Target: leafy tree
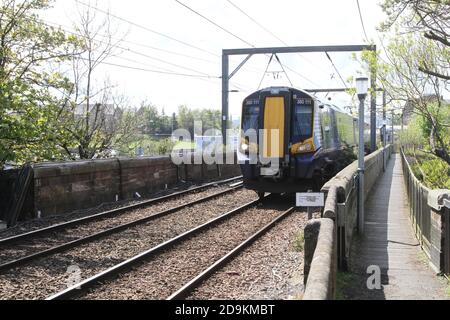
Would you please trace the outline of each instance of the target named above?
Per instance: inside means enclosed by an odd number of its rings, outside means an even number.
[[[399,135],[400,140],[403,146],[414,150],[418,148],[423,148],[424,145],[426,145],[426,140],[423,133],[422,120],[420,116],[415,115],[408,125]]]
[[[140,129],[140,133],[148,135],[172,135],[172,126],[176,124],[176,116],[168,117],[165,113],[163,108],[161,114],[156,106],[143,102],[138,112],[139,115],[142,119],[143,123]]]
[[[383,9],[388,16],[388,20],[382,25],[382,30],[386,31],[393,27],[400,26],[405,32],[419,34],[425,39],[430,40],[429,45],[434,46],[433,50],[439,53],[437,57],[434,57],[433,61],[428,61],[425,56],[420,59],[418,67],[421,72],[445,80],[450,80],[450,75],[448,72],[450,68],[450,0],[386,0],[382,5]]]
[[[400,101],[414,114],[419,115],[427,125],[429,129],[424,136],[428,139],[429,151],[446,162],[450,164],[450,147],[448,141],[450,125],[447,118],[442,115],[448,114],[448,104],[444,101],[443,96],[446,86],[446,81],[439,78],[433,75],[420,71],[421,62],[425,59],[431,64],[440,58],[440,51],[430,42],[432,41],[415,34],[411,34],[393,39],[386,49],[387,63],[380,63],[379,73],[383,86],[387,89],[392,100]]]
[[[448,47],[449,23],[449,1],[385,0],[383,8],[389,16],[388,20],[381,29],[391,36],[382,40],[388,40],[388,45],[383,45],[384,56],[370,52],[363,52],[363,60],[368,63],[370,69],[377,68],[378,79],[388,93],[392,105],[396,103],[406,110],[417,116],[422,122],[421,134],[427,140],[427,144],[423,146],[423,151],[430,153],[450,164],[450,156],[449,133],[450,125],[447,117],[449,106],[445,101],[443,97],[444,92],[448,90],[448,72],[450,65],[450,51]]]
[[[189,131],[193,139],[194,135],[194,115],[192,111],[186,106],[180,106],[178,112],[178,118],[177,120],[179,128],[181,128]]]
[[[55,135],[58,130],[57,125],[60,114],[60,108],[64,101],[54,95],[55,91],[68,89],[69,81],[59,73],[53,70],[50,63],[57,65],[69,59],[77,42],[76,37],[70,36],[59,30],[43,24],[38,17],[38,12],[49,8],[53,1],[39,0],[6,0],[1,2],[0,9],[0,168],[8,161],[19,163],[32,160],[50,159],[57,155],[57,147],[55,141]]]
[[[217,110],[209,109],[196,109],[194,110],[190,109],[186,106],[181,106],[179,107],[177,123],[179,128],[185,129],[189,131],[192,137],[194,137],[194,125],[195,121],[201,121],[203,126],[203,131],[215,129],[220,130],[221,126],[221,112]]]

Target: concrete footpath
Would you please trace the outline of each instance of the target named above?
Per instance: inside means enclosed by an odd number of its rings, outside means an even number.
[[[401,299],[411,300],[434,299],[450,299],[449,284],[445,279],[438,277],[428,265],[427,261],[418,241],[414,235],[409,215],[409,210],[403,175],[401,156],[396,154],[390,162],[386,171],[379,179],[366,202],[366,214],[365,233],[363,237],[355,240],[352,250],[352,261],[350,261],[350,274],[345,276],[345,286],[342,293],[344,299],[393,300]],[[381,270],[382,290],[368,290],[367,285],[368,274],[367,269],[371,266],[378,266]]]

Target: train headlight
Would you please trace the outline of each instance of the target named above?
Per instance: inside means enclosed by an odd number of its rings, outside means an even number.
[[[306,153],[313,152],[315,147],[314,147],[313,143],[309,142],[305,142],[307,143],[300,144],[292,151],[295,153]]]

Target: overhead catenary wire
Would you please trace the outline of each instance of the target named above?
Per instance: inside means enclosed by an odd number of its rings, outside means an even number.
[[[197,11],[178,0],[173,0],[179,4],[205,20],[214,25],[218,28],[230,35],[246,44],[251,47],[255,47],[251,43],[243,39],[234,33],[226,29]]]
[[[131,25],[136,26],[143,29],[156,34],[196,49],[202,51],[206,52],[215,56],[218,57],[220,56],[209,51],[192,45],[167,35],[151,29],[141,25],[108,12],[90,4],[87,4],[78,0],[74,0],[78,3],[89,8],[90,8],[114,18],[125,22]],[[220,28],[226,32],[235,36],[240,40],[249,45],[255,48],[255,46],[235,35],[206,17],[201,14],[201,17]],[[286,68],[312,84],[318,86],[317,84],[307,78],[291,68],[291,67],[285,65]],[[189,9],[189,7],[176,0],[181,5]],[[191,10],[197,14],[201,13]]]
[[[263,25],[253,18],[242,9],[230,0],[224,0],[226,1],[236,9],[257,25],[262,29],[268,33],[276,39],[285,45],[288,46],[288,44],[284,42],[284,41]]]
[[[181,68],[186,70],[195,72],[200,74],[209,76],[212,78],[216,78],[216,76],[205,73],[198,70],[193,69],[175,64],[166,60],[160,59],[129,48],[118,45],[116,47],[124,51],[128,52],[144,57],[154,60],[159,61],[166,64]],[[48,21],[44,20],[41,20],[42,23],[50,27],[55,27],[61,29],[61,30],[79,37],[85,37],[75,30],[71,30],[66,26]],[[124,41],[120,39],[110,37],[106,35],[95,35],[104,38],[117,39],[119,42],[134,43],[129,41]],[[93,38],[97,43],[105,43],[104,41]],[[243,85],[239,85],[241,88],[237,88],[242,90],[242,87],[250,87]],[[233,86],[237,87],[235,82],[230,82]],[[152,66],[160,69],[165,69],[157,66]],[[164,51],[164,49],[154,48],[159,50]],[[217,64],[217,62],[208,61],[215,64]],[[257,72],[252,70],[252,74]],[[199,58],[200,61],[204,59]],[[178,54],[175,51],[174,54]],[[217,78],[221,78],[219,75]],[[169,71],[176,72],[171,70]],[[179,54],[183,56],[185,55]]]
[[[201,61],[217,65],[218,61],[214,61],[200,57],[165,49],[163,48],[152,46],[148,44],[141,43],[124,39],[120,39],[116,37],[112,37],[111,35],[97,34],[96,33],[95,37],[109,38],[112,40],[118,41],[122,43],[127,43],[136,46],[147,48],[158,51],[187,58]],[[75,34],[81,36],[80,34],[74,31],[67,30],[68,26],[65,26],[61,24],[46,20],[40,18],[39,22],[51,28],[59,28],[66,32]],[[35,20],[35,17],[28,16],[30,17],[23,17],[24,19]],[[4,14],[8,12],[1,10],[0,9],[0,13]],[[218,55],[214,55],[218,58],[221,57]]]
[[[117,59],[123,60],[152,68],[156,68],[167,72],[168,75],[177,75],[177,72],[170,69],[165,68],[158,66],[150,65],[142,63],[142,62],[127,58],[123,57],[114,57]],[[208,78],[200,76],[200,77],[196,75],[182,74],[184,75],[179,75],[181,76],[195,78],[198,80],[212,83],[216,84],[218,83],[213,80],[219,80],[220,78],[221,77]],[[237,89],[242,91],[251,90],[249,87],[245,88],[247,86],[234,82],[230,82],[230,85]],[[114,64],[115,67],[128,68],[128,66],[118,64]],[[146,69],[143,70],[137,69],[139,71],[146,71]]]
[[[288,44],[275,34],[253,18],[242,9],[235,4],[230,0],[226,0],[227,2],[235,8],[252,21],[262,29],[271,35],[286,46],[290,46]],[[331,63],[333,67],[339,76],[345,87],[348,88],[347,85],[344,80],[329,54],[326,52],[325,54]],[[298,73],[297,74],[299,75],[304,79],[313,84],[317,85],[311,81]],[[286,70],[285,72],[284,68],[284,65],[280,63],[283,69],[287,76]],[[286,68],[287,68],[295,73],[297,73],[295,71],[286,66]],[[307,59],[306,58],[300,55],[299,56],[301,57],[305,59]],[[174,0],[178,2],[180,1],[176,0]],[[359,4],[358,2],[358,6],[359,8]]]
[[[274,55],[272,54],[270,57],[270,58],[264,73],[258,87],[258,90],[260,90],[263,82],[268,70],[273,59]]]
[[[199,16],[203,19],[212,24],[218,28],[237,39],[251,47],[253,48],[257,47],[255,45],[243,39],[234,33],[226,29],[207,17],[195,10],[178,0],[173,0],[190,11]],[[313,82],[291,68],[283,65],[285,67],[309,82],[316,86],[319,86]],[[286,73],[285,69],[284,72]]]
[[[204,52],[219,58],[222,56],[207,50],[178,39],[158,31],[154,30],[142,25],[121,17],[117,15],[110,13],[109,11],[103,10],[95,6],[83,2],[78,0],[74,0],[78,3],[82,5],[104,14],[106,15],[127,23],[133,26],[135,26],[147,31],[169,39],[190,47]],[[141,46],[149,47],[156,50],[165,51],[169,53],[180,55],[200,60],[206,60],[201,58],[178,53],[158,48],[153,47],[146,45]],[[206,59],[207,62],[215,63],[217,62],[212,62]],[[123,42],[134,43],[129,41],[125,41]],[[251,72],[256,72],[255,70]]]
[[[217,83],[211,80],[216,80],[221,79],[221,77],[207,74],[193,69],[187,69],[203,74],[201,75],[182,73],[159,66],[150,65],[142,62],[127,58],[118,56],[114,56],[114,58],[150,67],[152,69],[130,66],[122,64],[102,61],[99,61],[99,64],[102,64],[117,67],[125,69],[134,70],[167,75],[194,78],[201,81],[206,81],[212,83]],[[36,20],[36,17],[26,17],[26,19],[36,21],[46,26],[50,28],[57,28],[64,32],[72,34],[79,37],[86,38],[86,37],[75,31],[68,30],[65,26],[40,19]],[[235,81],[230,83],[230,85],[242,91],[247,91],[252,89],[245,85],[237,83]],[[120,46],[116,46],[120,49],[144,56],[150,58],[154,58],[138,52]],[[156,58],[153,60],[159,60],[164,63],[183,68],[185,68]],[[93,38],[93,41],[99,43],[104,43],[106,42]],[[78,57],[81,60],[87,60],[87,58]],[[154,68],[160,69],[156,71]]]
[[[359,0],[356,0],[357,5],[359,14],[362,27],[365,38],[367,42],[370,42],[367,35],[364,22],[360,5]]]
[[[334,63],[334,62],[328,52],[325,52],[325,53],[327,57],[331,63],[333,67],[337,73],[339,77],[346,89],[348,89],[347,83],[345,81],[341,75],[339,71]]]
[[[241,8],[234,3],[230,0],[224,0],[226,1],[236,9],[244,15],[259,27],[266,32],[276,39],[284,45],[289,47],[290,45],[267,28],[252,17]],[[320,69],[325,73],[329,73],[326,71],[322,68],[316,65],[309,59],[299,53],[297,53],[298,56],[314,65],[316,67]],[[303,77],[307,81],[311,82],[310,80]],[[317,84],[311,83],[315,85]]]
[[[293,87],[295,86],[293,84],[289,77],[288,73],[286,72],[284,67],[279,58],[278,55],[275,54],[275,56],[278,62],[283,70],[283,71],[285,74],[292,88]]]
[[[131,66],[115,63],[103,61],[100,61],[99,64],[107,65],[121,68],[125,69],[142,71],[146,72],[163,74],[170,75],[186,77],[194,78],[213,79],[219,79],[219,77],[213,77],[205,75],[200,75],[183,73],[164,71],[157,70]],[[90,61],[89,60],[88,58],[81,57],[77,57],[78,59],[86,61]]]
[[[194,45],[178,39],[166,34],[152,29],[132,21],[111,13],[105,10],[99,8],[90,4],[85,3],[79,0],[74,0],[78,3],[86,7],[90,8],[114,18],[121,21],[125,22],[129,24],[147,31],[157,35],[192,48],[217,57],[221,57],[219,55],[208,50]]]
[[[117,44],[113,46],[125,51],[126,51],[157,61],[170,65],[183,69],[194,72],[199,73],[199,78],[207,78],[220,79],[220,77],[212,75],[193,69],[182,66],[148,55],[142,53],[128,48],[123,47]],[[56,28],[67,33],[86,39],[88,39],[86,36],[77,31],[71,30],[64,26],[59,24],[47,21],[43,19],[32,16],[26,16],[22,18],[32,21],[35,21],[50,28]],[[168,71],[164,74],[178,75],[188,77],[196,77],[197,75],[182,73],[174,71]],[[96,37],[92,37],[91,41],[103,44],[107,42],[100,40],[94,38]],[[140,68],[138,68],[120,65],[123,68],[127,68],[136,70]],[[145,69],[150,72],[157,72],[158,70]],[[155,68],[164,69],[162,68],[153,66],[151,67]],[[108,38],[113,39],[112,36]],[[118,63],[114,65],[119,66]],[[3,13],[7,13],[5,12],[0,10]],[[98,36],[98,34],[95,35]]]
[[[148,55],[138,51],[133,50],[129,48],[124,47],[116,43],[115,47],[124,51],[130,52],[137,55],[156,61],[169,65],[182,69],[193,72],[198,73],[204,77],[213,78],[220,78],[220,77],[208,74],[198,70],[176,64],[156,57]],[[57,24],[53,24],[55,25],[65,32],[85,39],[89,39],[84,35],[79,32],[73,30],[69,30],[69,29],[63,26]],[[102,44],[107,44],[105,41],[96,39],[94,37],[89,40]],[[42,24],[52,27],[52,23],[42,20]],[[171,73],[176,73],[175,71]]]

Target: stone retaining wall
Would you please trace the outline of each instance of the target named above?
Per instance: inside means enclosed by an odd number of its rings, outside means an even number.
[[[190,182],[199,183],[229,178],[241,175],[239,165],[223,165],[219,164],[209,165],[186,165],[176,166],[169,157],[163,157],[149,158],[141,158],[94,160],[34,164],[34,182],[32,186],[33,208],[32,218],[67,214],[74,211],[96,207],[104,203],[110,203],[120,200],[128,200],[139,196],[145,198],[157,192],[173,187],[182,182]],[[0,211],[0,220],[6,215],[6,202],[14,176],[11,172],[3,172],[0,176],[0,187],[2,191]]]

